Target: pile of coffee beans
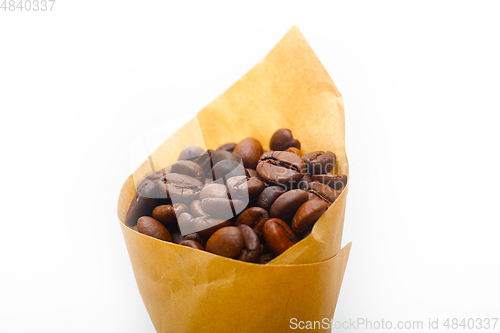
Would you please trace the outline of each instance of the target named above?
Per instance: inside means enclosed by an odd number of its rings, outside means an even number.
[[[248,262],[265,264],[310,234],[313,225],[337,198],[347,182],[347,176],[329,173],[335,168],[336,156],[332,151],[318,151],[302,154],[300,143],[288,129],[279,129],[271,136],[270,151],[264,151],[261,143],[254,138],[247,138],[237,143],[227,143],[214,150],[205,150],[196,146],[189,146],[183,149],[177,162],[168,168],[148,174],[137,186],[137,192],[132,201],[126,217],[126,224],[139,232],[158,239]]]

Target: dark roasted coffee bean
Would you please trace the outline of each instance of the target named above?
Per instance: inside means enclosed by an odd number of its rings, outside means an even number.
[[[267,210],[269,210],[271,206],[278,197],[285,192],[285,188],[278,186],[270,186],[266,188],[260,193],[260,194],[257,201],[257,206],[261,207]]]
[[[306,190],[308,187],[309,183],[310,183],[313,181],[311,177],[309,174],[305,174],[302,178],[297,184],[295,187],[301,189]]]
[[[302,239],[303,239],[309,236],[312,232],[312,228],[313,227],[309,228],[302,234]]]
[[[173,242],[177,244],[181,243],[184,239],[184,238],[181,234],[180,232],[174,232],[176,233],[172,233],[171,235]]]
[[[182,235],[186,235],[189,234],[194,233],[198,230],[195,229],[195,222],[194,224],[195,217],[188,213],[183,213],[179,215],[178,220],[178,225]]]
[[[180,245],[193,248],[194,249],[196,249],[204,251],[204,249],[202,245],[196,241],[192,240],[184,240],[178,245]]]
[[[245,176],[245,169],[242,165],[235,161],[229,160],[223,160],[215,164],[212,171],[215,182],[219,183],[223,183],[225,184],[228,179],[235,176]]]
[[[169,173],[164,176],[157,181],[158,186],[160,190],[164,192],[171,199],[173,203],[183,203],[189,205],[193,200],[197,199],[200,191],[202,189],[204,184],[197,179],[187,175],[174,173]]]
[[[180,154],[178,160],[191,160],[198,157],[206,151],[202,148],[197,146],[188,146],[183,149]]]
[[[224,144],[218,148],[217,147],[217,151],[226,151],[233,152],[234,148],[236,147],[236,143],[228,143]]]
[[[271,207],[270,212],[270,216],[274,218],[280,218],[282,219],[294,213],[302,204],[308,200],[308,196],[306,191],[299,189],[295,189],[284,193],[276,199]]]
[[[332,170],[333,170],[336,163],[336,156],[333,152],[327,151],[328,152],[320,151],[316,151],[303,155],[302,158],[307,166],[307,172],[312,175],[319,174],[326,174]]]
[[[219,162],[225,160],[229,160],[237,162],[241,164],[241,158],[238,154],[228,151],[213,151],[211,156],[212,156],[213,167],[214,166]]]
[[[318,181],[333,188],[338,191],[342,189],[347,183],[348,176],[344,175],[327,174],[325,175],[314,175],[311,177],[313,181]]]
[[[325,201],[321,200],[313,200],[305,202],[301,205],[295,214],[293,218],[291,226],[293,231],[297,234],[304,232],[307,228],[311,227],[328,208],[329,206]]]
[[[260,240],[259,238],[252,229],[252,228],[244,224],[237,226],[241,231],[243,238],[244,244],[244,248],[247,250],[243,259],[239,259],[248,262],[253,262],[253,263],[257,262],[262,250]]]
[[[132,227],[131,228],[136,231],[138,232],[138,229],[137,224]]]
[[[255,169],[260,158],[263,153],[263,148],[260,142],[254,138],[248,137],[239,142],[234,149],[234,153],[236,153],[240,155],[244,164],[245,168]]]
[[[230,258],[237,258],[240,254],[244,246],[244,242],[242,234],[240,229],[232,226],[228,226],[218,230],[211,236],[207,242],[206,250],[215,254]]]
[[[143,234],[165,241],[171,242],[172,240],[171,236],[168,230],[158,221],[152,218],[153,217],[143,216],[138,219],[137,223],[138,231]]]
[[[182,160],[175,163],[171,166],[171,172],[174,173],[183,174],[188,175],[199,180],[200,182],[204,183],[205,181],[205,175],[204,171],[199,165],[194,162],[186,160]]]
[[[195,217],[205,216],[209,215],[205,212],[204,212],[201,206],[201,201],[199,200],[195,200],[191,203],[190,207],[190,210],[191,214]]]
[[[200,155],[194,159],[192,159],[192,161],[199,165],[203,170],[207,178],[213,179],[212,178],[212,168],[214,164],[212,158],[212,154],[214,151],[210,149],[206,151],[205,151]]]
[[[166,168],[164,168],[158,171],[154,172],[152,172],[148,173],[145,177],[145,179],[155,180],[161,178],[163,175],[171,172],[172,171]]]
[[[255,200],[264,189],[265,185],[261,180],[255,177],[250,178],[246,176],[238,176],[227,179],[227,187],[232,199],[238,199],[247,202]]]
[[[200,201],[203,210],[212,217],[220,219],[229,219],[238,214],[245,209],[246,205],[245,201],[238,200],[234,200],[219,198],[207,198]]]
[[[260,264],[266,264],[268,263],[276,257],[273,254],[269,253],[266,254],[264,254],[259,257],[258,262]]]
[[[237,226],[241,224],[243,224],[247,225],[252,228],[253,228],[262,220],[266,220],[270,217],[269,216],[268,212],[264,209],[260,207],[250,207],[245,210],[240,214],[236,220],[235,225]]]
[[[194,220],[195,229],[199,235],[205,239],[207,239],[216,231],[224,227],[232,225],[230,220],[215,219],[207,217],[199,217]]]
[[[282,128],[277,130],[272,136],[270,142],[270,146],[271,150],[278,151],[283,151],[291,147],[295,147],[300,150],[301,146],[299,140],[294,139],[290,130]]]
[[[153,210],[156,206],[164,204],[169,204],[170,201],[165,194],[161,192],[155,183],[149,180],[145,180],[140,184],[128,210],[125,221],[126,225],[135,225],[138,219],[142,216],[151,216]]]
[[[152,213],[152,217],[160,222],[165,225],[167,224],[176,223],[177,221],[176,215],[174,209],[175,208],[171,205],[162,205],[155,207]]]
[[[272,218],[267,221],[264,226],[263,231],[264,238],[267,246],[274,255],[278,256],[299,241],[298,240],[297,237],[284,221],[278,218]]]
[[[315,196],[320,199],[323,200],[329,204],[331,204],[336,200],[339,195],[339,193],[331,187],[322,183],[317,182],[313,182],[308,185],[307,191],[309,193],[309,198],[311,198],[311,194]]]
[[[300,156],[293,153],[278,151],[271,151],[263,154],[261,157],[256,170],[263,181],[271,185],[276,185],[288,187],[289,186],[296,183],[304,176],[306,168],[305,163]]]
[[[298,156],[302,156],[302,154],[300,150],[298,148],[294,147],[291,147],[282,151],[294,153],[298,155]]]
[[[204,245],[205,241],[201,236],[199,233],[195,232],[184,236],[184,240],[192,240],[197,242],[203,245]],[[196,223],[197,220],[196,219],[194,223]]]

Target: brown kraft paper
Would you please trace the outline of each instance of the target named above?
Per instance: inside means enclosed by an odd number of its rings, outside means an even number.
[[[333,317],[350,249],[350,243],[341,250],[341,245],[348,183],[339,197],[315,224],[311,234],[266,265],[246,263],[156,239],[136,232],[124,224],[126,212],[135,193],[135,184],[151,171],[150,161],[145,161],[123,185],[118,201],[118,215],[140,293],[157,332],[280,332],[293,331],[290,320],[303,321],[322,321]],[[302,145],[301,151],[329,150],[336,154],[338,162],[333,173],[349,175],[349,171],[345,148],[345,127],[343,99],[332,80],[298,29],[294,27],[261,62],[160,146],[151,156],[154,165],[160,168],[173,164],[182,149],[189,144],[214,149],[226,142],[237,142],[246,137],[256,137],[268,150],[270,137],[279,128],[289,128]],[[316,332],[329,331],[324,325]]]

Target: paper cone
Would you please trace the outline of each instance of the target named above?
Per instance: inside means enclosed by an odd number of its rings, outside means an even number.
[[[340,250],[348,185],[336,201],[316,223],[311,234],[266,265],[245,263],[155,239],[136,232],[123,224],[128,207],[135,193],[135,184],[151,171],[148,160],[128,179],[121,190],[118,206],[118,214],[140,292],[157,332],[282,332],[291,330],[290,320],[321,321],[333,316],[350,249],[350,244]],[[338,158],[334,173],[348,174],[348,164],[345,152],[343,100],[334,83],[298,29],[294,27],[264,59],[222,95],[204,109],[156,150],[151,157],[155,166],[164,167],[174,163],[182,149],[188,145],[197,145],[213,149],[227,142],[237,142],[248,136],[256,137],[268,150],[270,137],[279,128],[289,128],[302,145],[301,151],[332,150]]]

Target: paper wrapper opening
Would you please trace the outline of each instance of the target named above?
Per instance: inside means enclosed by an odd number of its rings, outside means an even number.
[[[121,191],[118,204],[118,214],[139,289],[157,332],[281,332],[291,330],[290,320],[319,321],[333,316],[350,249],[350,243],[341,250],[341,245],[348,184],[335,202],[316,223],[311,234],[266,265],[249,264],[159,240],[137,233],[124,224],[126,212],[135,193],[135,184],[151,171],[149,160],[145,162],[127,181]],[[344,140],[345,124],[342,97],[328,74],[296,26],[277,45],[261,62],[159,147],[151,156],[154,166],[165,167],[175,162],[181,150],[189,144],[213,149],[227,142],[237,142],[246,137],[256,137],[268,150],[270,137],[278,128],[289,128],[302,145],[301,151],[329,150],[336,154],[337,162],[334,173],[349,174]]]

